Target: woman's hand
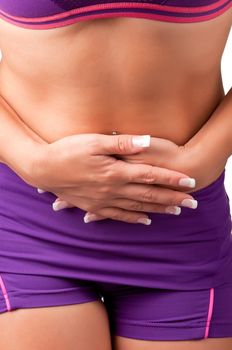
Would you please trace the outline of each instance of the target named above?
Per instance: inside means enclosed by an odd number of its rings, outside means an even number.
[[[133,135],[116,135],[112,136],[97,134],[79,134],[66,137],[47,145],[43,145],[44,151],[34,167],[35,171],[33,178],[37,188],[56,194],[60,201],[69,203],[69,206],[75,206],[98,215],[102,218],[106,218],[133,223],[137,223],[139,219],[144,219],[142,223],[149,224],[148,217],[144,212],[156,212],[165,213],[167,206],[179,206],[184,199],[194,199],[191,195],[183,193],[183,188],[179,184],[179,179],[188,178],[185,173],[144,164],[132,164],[117,158],[144,152],[145,148],[132,146]],[[160,185],[177,187],[176,191],[158,186]],[[185,183],[184,189],[189,189]]]
[[[201,189],[202,188],[207,186],[219,177],[225,167],[227,160],[223,155],[217,158],[210,156],[210,153],[207,153],[207,149],[202,149],[201,143],[194,143],[192,139],[184,145],[179,146],[173,142],[169,140],[161,138],[151,137],[151,145],[141,153],[130,155],[121,155],[120,158],[129,163],[136,164],[147,164],[163,168],[171,169],[173,170],[182,172],[186,174],[190,177],[196,179],[196,185],[193,189],[185,190],[185,193],[190,193]],[[165,188],[174,189],[180,191],[181,189],[175,186],[165,185]],[[100,220],[104,218],[99,216],[94,216],[94,220]],[[159,186],[163,188],[163,185]],[[92,213],[86,213],[89,215]]]
[[[184,145],[179,146],[173,142],[167,139],[151,137],[151,144],[149,149],[144,150],[144,152],[139,154],[120,156],[121,159],[134,164],[138,164],[142,163],[174,170],[182,172],[195,179],[196,181],[196,186],[188,191],[185,190],[186,193],[199,190],[207,186],[219,177],[224,169],[227,162],[227,158],[223,154],[219,152],[216,158],[216,153],[212,154],[202,147],[201,143],[195,143],[192,138]],[[164,186],[167,188],[177,189],[176,187],[170,186]]]

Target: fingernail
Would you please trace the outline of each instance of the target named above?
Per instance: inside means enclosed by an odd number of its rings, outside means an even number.
[[[57,201],[53,202],[52,206],[54,211],[58,211],[62,209],[67,208],[68,206],[66,201],[62,201],[56,200]]]
[[[38,193],[42,193],[47,192],[39,188],[37,188]]]
[[[191,199],[184,199],[181,203],[182,206],[187,207],[194,209],[196,209],[198,205],[198,201]]]
[[[85,223],[90,223],[88,222],[95,221],[97,218],[97,216],[93,214],[86,214],[83,219]]]
[[[144,135],[142,136],[136,136],[132,137],[132,142],[133,146],[138,147],[149,147],[150,145],[150,135]]]
[[[177,206],[169,206],[165,208],[165,210],[166,212],[171,214],[178,215],[181,213],[181,208]]]
[[[196,186],[196,182],[194,178],[181,178],[179,181],[179,185],[181,186],[185,186],[190,187],[192,188]]]
[[[145,224],[146,225],[150,225],[151,223],[151,219],[145,218],[140,218],[136,221],[139,223]]]

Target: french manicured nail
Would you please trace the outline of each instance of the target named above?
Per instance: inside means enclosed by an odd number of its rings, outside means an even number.
[[[40,193],[40,194],[45,192],[47,192],[39,188],[37,188],[38,193]]]
[[[165,210],[166,212],[171,214],[178,215],[181,213],[181,208],[177,206],[169,206],[165,208]]]
[[[68,206],[66,201],[56,201],[54,202],[53,202],[52,206],[54,211],[58,211],[62,209],[67,208]]]
[[[150,145],[150,135],[143,135],[141,136],[135,136],[132,138],[132,142],[133,146],[138,147],[149,147]]]
[[[150,225],[151,223],[151,219],[145,218],[140,218],[136,221],[139,223],[145,224],[146,225]]]
[[[90,223],[88,222],[95,221],[97,218],[97,216],[93,214],[86,214],[83,219],[85,223]]]
[[[196,186],[196,182],[194,178],[181,178],[179,181],[179,185],[182,186],[190,187],[192,188]]]
[[[187,207],[194,209],[196,209],[198,205],[198,201],[190,199],[184,199],[181,203],[182,206]]]

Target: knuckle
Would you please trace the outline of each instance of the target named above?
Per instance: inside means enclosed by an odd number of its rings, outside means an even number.
[[[118,135],[117,140],[117,144],[118,148],[122,153],[126,152],[126,151],[128,148],[128,144],[124,136],[122,135]]]
[[[130,209],[134,211],[142,211],[144,207],[143,203],[141,202],[132,202],[130,206]]]
[[[154,174],[154,172],[152,168],[147,171],[146,172],[144,175],[144,179],[146,183],[151,184],[149,183],[153,183],[157,181],[157,176],[158,175]]]
[[[173,176],[168,172],[169,173],[165,172],[164,171],[163,178],[163,183],[167,185],[172,185],[173,183]]]
[[[103,190],[101,189],[97,191],[95,195],[95,199],[99,202],[104,203],[102,202],[106,203],[106,200],[107,202],[110,198],[110,195],[111,191],[109,191],[111,190],[107,191],[107,187],[106,186]]]
[[[152,190],[150,189],[148,190],[142,194],[142,199],[146,202],[156,202],[157,198],[157,194],[155,192],[153,188]]]
[[[176,197],[178,196],[172,195],[174,196],[170,197],[168,204],[169,205],[176,206],[174,205],[179,205],[180,203],[179,204],[180,200]]]
[[[162,205],[153,205],[153,211],[159,213],[164,213],[165,211],[166,206]]]
[[[108,168],[104,170],[104,172],[101,177],[101,182],[104,183],[108,183],[106,182],[110,183],[115,182],[118,178],[118,172],[117,172],[115,167],[113,166],[108,166],[110,167],[106,167]]]
[[[99,193],[101,197],[105,197],[112,191],[112,187],[106,183],[103,183],[99,189]]]

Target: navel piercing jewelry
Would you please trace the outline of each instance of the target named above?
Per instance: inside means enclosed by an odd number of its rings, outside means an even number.
[[[113,135],[117,135],[117,132],[115,131],[112,132]]]

